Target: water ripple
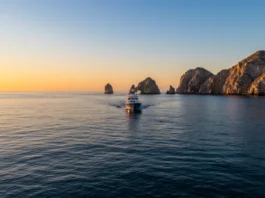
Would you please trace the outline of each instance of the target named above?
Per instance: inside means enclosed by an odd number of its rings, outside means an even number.
[[[129,115],[123,110],[125,95],[120,94],[111,96],[96,94],[80,94],[76,93],[52,94],[9,94],[0,95],[1,114],[0,119],[0,197],[130,197],[265,197],[265,133],[265,114],[264,110],[265,101],[259,98],[222,97],[174,96],[161,95],[153,96],[140,96],[144,108],[142,113]]]

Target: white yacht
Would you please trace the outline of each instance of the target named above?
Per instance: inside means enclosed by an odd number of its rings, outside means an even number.
[[[133,85],[130,90],[128,94],[126,102],[126,107],[124,108],[128,111],[132,112],[141,111],[141,104],[138,99],[138,94],[137,96],[136,90],[134,86],[135,85]]]

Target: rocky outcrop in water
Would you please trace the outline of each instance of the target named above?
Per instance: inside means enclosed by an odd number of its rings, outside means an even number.
[[[199,93],[200,88],[207,79],[213,76],[213,74],[204,68],[198,67],[197,68],[188,70],[183,76],[182,74],[180,81],[179,86],[176,91],[178,93],[194,94]]]
[[[103,93],[108,94],[113,94],[114,93],[113,90],[112,86],[108,83],[105,87],[105,92]]]
[[[174,87],[170,85],[170,87],[168,91],[167,90],[166,94],[175,94],[175,88]]]
[[[134,84],[133,84],[130,89],[129,92],[130,93],[138,91],[137,90]]]
[[[221,94],[234,95],[232,94],[241,95],[247,95],[251,94],[256,95],[264,95],[265,84],[264,80],[265,64],[265,51],[258,51],[247,58],[241,61],[230,69],[220,71],[217,75],[213,75],[205,69],[201,68],[197,68],[193,70],[188,70],[181,78],[179,87],[177,88],[177,92],[180,93],[208,94]],[[209,76],[206,78],[207,74]]]
[[[160,94],[160,91],[155,81],[149,77],[147,78],[143,81],[142,81],[138,84],[137,89],[138,90],[142,93],[140,94]]]
[[[226,70],[222,70],[216,75],[214,75],[208,78],[203,84],[200,88],[199,93],[202,94],[222,94],[223,92],[223,87],[229,74],[229,70],[228,69]]]
[[[265,72],[265,51],[257,51],[257,52],[248,57],[237,64],[230,69],[228,78],[227,78],[223,88],[223,93],[226,94],[235,94],[244,95],[248,94],[248,91],[253,81],[264,72]]]

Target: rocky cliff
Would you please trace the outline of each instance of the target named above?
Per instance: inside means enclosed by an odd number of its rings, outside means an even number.
[[[209,94],[225,94],[230,95],[234,94],[239,95],[246,95],[250,94],[259,95],[263,95],[264,91],[264,87],[265,57],[265,51],[257,51],[257,52],[248,57],[229,69],[223,70],[218,73],[214,75],[202,68],[197,68],[193,70],[189,70],[181,77],[179,86],[176,91],[179,93]]]
[[[137,87],[137,90],[141,91],[141,94],[160,94],[160,91],[155,81],[149,77],[147,78],[143,81],[140,82]]]
[[[175,88],[174,87],[170,85],[170,87],[168,91],[167,90],[166,94],[175,94]]]
[[[251,95],[260,95],[264,96],[265,94],[265,72],[264,72],[253,81],[249,89],[248,90],[248,94]]]
[[[214,75],[208,78],[203,84],[200,88],[199,93],[202,94],[222,94],[223,92],[223,87],[229,74],[229,70],[228,69],[226,70],[222,70],[216,75]]]
[[[223,88],[223,93],[226,94],[235,94],[244,95],[248,94],[248,91],[253,81],[264,72],[265,72],[265,51],[257,51],[257,52],[253,54],[247,58],[243,60],[236,65],[231,68],[229,72],[229,76],[227,78]]]
[[[105,87],[105,92],[103,93],[108,94],[113,94],[114,93],[113,90],[112,86],[108,83]]]
[[[183,76],[182,74],[180,81],[179,86],[176,91],[178,93],[185,93],[189,94],[190,93],[195,94],[199,92],[200,88],[207,79],[213,76],[213,74],[205,69],[200,67],[196,67],[198,68],[188,70]]]

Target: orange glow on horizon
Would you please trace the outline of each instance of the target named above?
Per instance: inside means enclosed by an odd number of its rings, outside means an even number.
[[[105,60],[46,60],[28,59],[24,58],[16,59],[7,58],[0,61],[0,65],[4,65],[6,67],[0,69],[0,91],[4,92],[11,91],[17,91],[21,92],[26,91],[92,91],[103,92],[105,84],[109,83],[113,86],[114,92],[120,92],[127,91],[132,84],[136,84],[148,77],[150,77],[154,79],[162,92],[166,91],[169,87],[170,84],[176,87],[179,81],[179,76],[172,72],[162,71],[163,68],[158,71],[152,70],[152,66],[147,66],[154,64],[138,61],[131,62],[124,60],[113,60],[111,61]],[[138,68],[134,66],[138,64]]]

